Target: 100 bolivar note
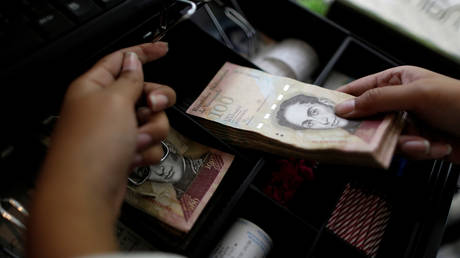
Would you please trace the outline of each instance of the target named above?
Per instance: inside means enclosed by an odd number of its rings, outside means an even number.
[[[164,223],[182,232],[188,232],[192,227],[218,186],[234,159],[233,155],[200,144],[185,137],[171,127],[168,137],[163,143],[165,153],[164,160],[158,164],[149,166],[136,168],[131,174],[125,201],[129,204],[149,214]]]
[[[396,144],[397,139],[402,127],[403,118],[402,114],[389,114],[376,118],[365,120],[347,120],[335,115],[334,106],[338,103],[354,97],[344,93],[327,89],[288,78],[272,75],[259,70],[240,66],[226,62],[200,95],[187,110],[188,114],[203,118],[207,127],[217,135],[236,144],[244,147],[257,149],[283,155],[314,159],[320,161],[340,162],[369,165],[386,168],[389,166]]]

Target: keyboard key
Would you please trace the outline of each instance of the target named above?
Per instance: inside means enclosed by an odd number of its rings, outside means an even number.
[[[35,1],[21,0],[22,5],[30,16],[31,22],[43,33],[45,37],[51,39],[55,38],[72,29],[75,25],[65,16],[60,12],[54,8],[43,1]]]
[[[9,28],[9,21],[7,17],[5,17],[1,12],[0,14],[0,39],[2,40],[6,39],[7,31]],[[3,41],[0,41],[1,42],[3,43]]]
[[[35,23],[42,31],[48,38],[55,38],[71,29],[73,25],[65,16],[60,13],[56,11],[51,11],[38,16],[36,17]]]
[[[57,5],[71,15],[74,19],[80,23],[82,23],[90,19],[100,13],[103,10],[91,0],[53,0]]]
[[[114,6],[119,3],[123,1],[124,0],[95,0],[96,2],[105,8],[109,8]]]
[[[44,41],[36,31],[26,24],[26,19],[18,14],[7,17],[6,15],[0,13],[0,47],[2,50],[2,57],[0,60],[0,66],[3,70],[19,59],[24,57],[42,45]]]

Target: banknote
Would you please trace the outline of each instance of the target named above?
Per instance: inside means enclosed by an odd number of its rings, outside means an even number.
[[[200,95],[187,110],[187,113],[202,118],[201,122],[217,135],[237,145],[283,155],[314,159],[318,161],[338,163],[349,163],[388,168],[404,121],[404,115],[400,113],[387,114],[363,120],[349,120],[336,116],[334,112],[334,106],[338,103],[354,97],[344,93],[327,89],[288,78],[272,75],[259,70],[240,66],[226,62]]]
[[[127,203],[145,212],[166,224],[182,232],[188,232],[193,226],[195,222],[217,188],[234,159],[234,155],[206,146],[185,137],[177,131],[172,128],[165,142],[166,155],[163,161],[155,165],[135,168],[130,178],[137,178],[130,181],[125,199]],[[146,179],[141,181],[135,181],[140,178]]]

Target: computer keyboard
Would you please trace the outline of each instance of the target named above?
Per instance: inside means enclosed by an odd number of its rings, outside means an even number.
[[[0,0],[0,117],[2,125],[0,129],[0,147],[28,132],[30,125],[59,107],[63,94],[70,82],[85,71],[101,57],[117,49],[149,41],[171,23],[174,16],[171,10],[190,8],[177,0]],[[168,20],[163,18],[168,14]]]
[[[0,69],[0,75],[12,70],[16,63],[24,62],[23,58],[37,50],[51,46],[59,54],[59,47],[76,49],[83,47],[78,43],[91,42],[91,46],[97,46],[93,49],[84,49],[87,51],[98,50],[116,40],[152,18],[164,14],[163,20],[170,19],[170,9],[179,10],[175,7],[186,8],[185,2],[199,2],[201,1],[171,0],[1,0],[0,5],[0,52],[1,56],[0,67],[5,69]],[[54,57],[53,53],[47,53],[47,57]],[[66,41],[52,45],[58,41],[62,41],[64,37]],[[160,26],[169,24],[157,24]],[[171,21],[161,21],[167,23]]]
[[[11,63],[11,60],[22,58],[33,51],[38,49],[48,43],[84,24],[90,20],[108,11],[125,0],[53,0],[49,1],[43,0],[3,0],[0,4],[0,40],[3,64]]]

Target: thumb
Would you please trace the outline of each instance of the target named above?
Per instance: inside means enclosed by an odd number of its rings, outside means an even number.
[[[410,86],[404,86],[401,85],[397,86],[392,86],[375,88],[368,90],[358,97],[347,100],[335,106],[335,111],[337,115],[347,118],[354,118],[373,115],[378,113],[404,110],[411,111],[416,105],[417,97],[413,90]]]
[[[144,77],[142,69],[142,65],[136,53],[132,52],[125,52],[123,57],[123,61],[121,71],[118,77],[111,87],[110,86],[111,90],[115,91],[122,95],[127,97],[135,102],[136,102],[142,93],[144,81]]]

